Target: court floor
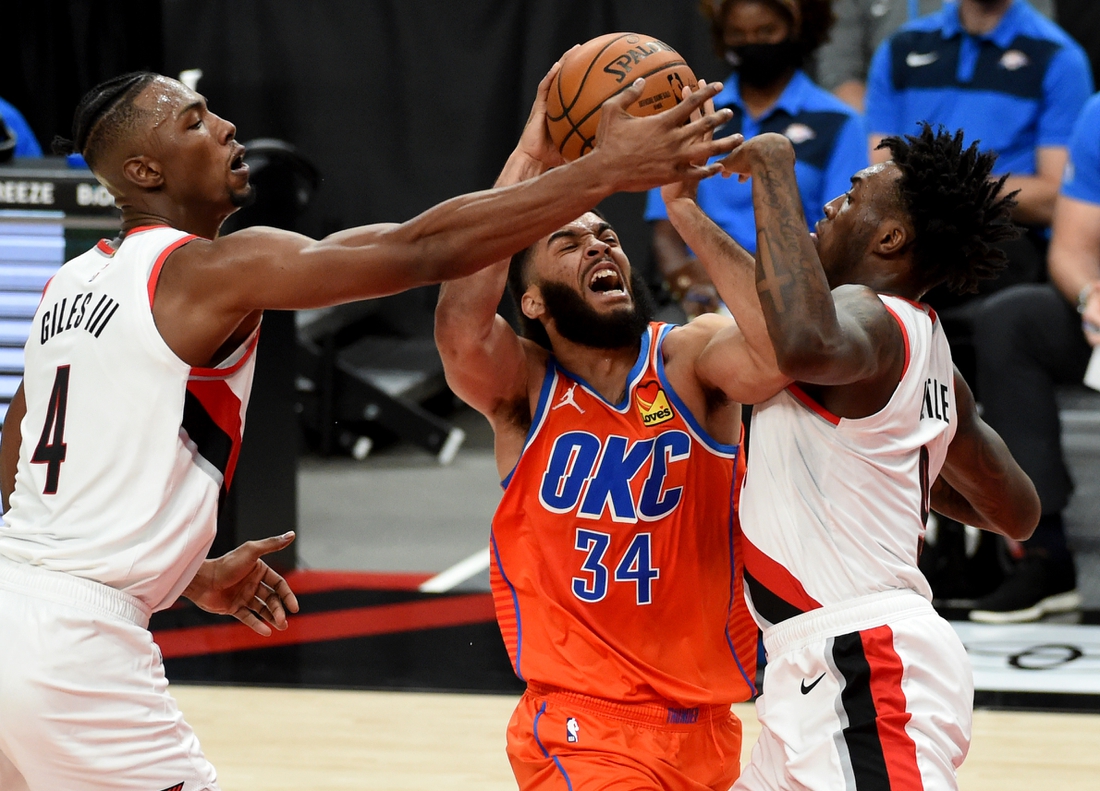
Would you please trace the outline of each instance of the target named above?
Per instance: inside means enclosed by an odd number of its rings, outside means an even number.
[[[223,791],[380,789],[388,791],[495,791],[516,788],[504,752],[504,731],[516,700],[515,696],[394,692],[311,690],[173,685],[172,690],[218,772]],[[1100,785],[1100,715],[979,710],[975,713],[973,747],[959,775],[962,791],[1095,791]],[[734,707],[745,724],[744,762],[759,731],[751,704]]]

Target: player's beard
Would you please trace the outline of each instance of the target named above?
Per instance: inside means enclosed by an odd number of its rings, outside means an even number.
[[[647,285],[632,271],[630,287],[633,306],[603,314],[594,308],[573,288],[561,283],[543,281],[539,286],[547,312],[558,332],[566,339],[589,347],[603,349],[620,349],[637,344],[642,333],[652,319],[653,307]]]

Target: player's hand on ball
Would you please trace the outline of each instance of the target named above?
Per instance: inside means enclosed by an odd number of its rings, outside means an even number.
[[[219,558],[204,561],[199,571],[183,594],[202,609],[213,613],[233,616],[262,636],[270,636],[272,627],[281,630],[287,629],[287,611],[294,613],[299,609],[297,599],[284,578],[272,569],[261,559],[264,555],[281,550],[294,541],[295,533],[289,532],[280,536],[247,542]]]
[[[561,67],[560,59],[551,68],[539,84],[531,111],[516,148],[533,161],[541,163],[547,170],[565,162],[551,138],[548,129],[546,119],[547,98],[551,83]]]
[[[684,200],[695,201],[697,196],[699,180],[694,178],[687,178],[664,185],[661,189],[661,195],[666,205],[678,200]],[[702,108],[694,112],[689,120],[693,122],[701,119],[704,114],[713,114],[715,110],[712,99],[708,99]],[[730,136],[734,141],[735,146],[740,145],[744,139],[740,133]],[[714,129],[707,129],[703,136],[704,140],[709,140],[713,137]],[[683,98],[688,98],[694,91],[686,85],[683,90]],[[705,81],[700,81],[695,91],[705,89],[707,84]]]
[[[706,103],[721,90],[721,83],[707,84],[670,109],[648,117],[638,118],[632,116],[625,110],[641,96],[646,81],[638,79],[627,89],[603,103],[594,154],[600,156],[608,179],[621,191],[640,191],[683,179],[700,179],[721,172],[721,163],[705,164],[711,157],[728,154],[737,144],[737,138],[727,137],[715,140],[708,133],[730,120],[733,112],[727,109],[703,113]],[[690,120],[695,113],[702,113],[696,120]]]

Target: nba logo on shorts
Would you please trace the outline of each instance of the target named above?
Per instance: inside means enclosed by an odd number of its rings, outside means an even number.
[[[566,719],[567,741],[569,743],[574,743],[578,742],[579,725],[576,719],[572,717]]]

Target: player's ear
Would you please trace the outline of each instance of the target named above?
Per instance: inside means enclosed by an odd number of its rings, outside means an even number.
[[[894,219],[889,219],[880,224],[875,245],[875,252],[886,257],[892,257],[901,252],[911,241],[911,232],[904,224]]]
[[[521,309],[524,315],[530,319],[539,319],[545,312],[545,304],[540,290],[537,285],[531,284],[521,297]]]
[[[152,158],[143,155],[127,159],[122,166],[122,171],[126,179],[140,188],[148,190],[155,189],[163,186],[164,178],[159,162]]]

